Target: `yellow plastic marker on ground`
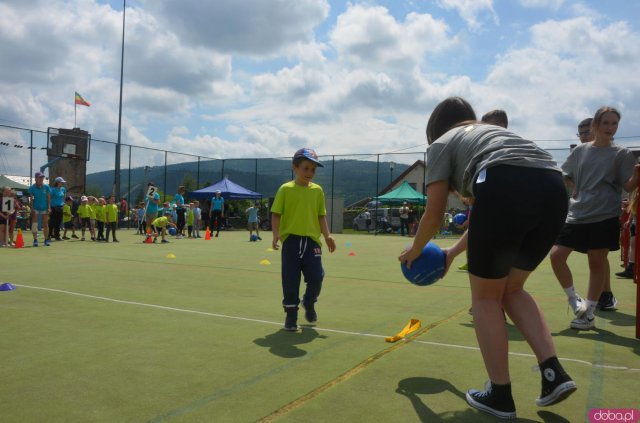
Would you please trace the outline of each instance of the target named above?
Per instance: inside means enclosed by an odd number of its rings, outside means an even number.
[[[265,251],[269,252],[273,252],[274,250],[274,249],[270,247],[265,250]]]
[[[264,259],[259,262],[262,265],[269,265],[272,263],[269,260],[265,259]]]
[[[166,258],[171,259],[175,259],[176,257],[173,253],[169,253],[166,257]]]
[[[385,338],[385,341],[392,343],[402,339],[411,333],[417,330],[421,327],[421,322],[417,319],[411,319],[407,325],[405,326],[403,330],[394,336]]]

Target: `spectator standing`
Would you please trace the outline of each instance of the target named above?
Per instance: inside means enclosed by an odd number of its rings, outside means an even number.
[[[62,241],[60,234],[60,228],[62,227],[63,219],[63,210],[64,200],[66,196],[66,187],[63,185],[67,182],[61,177],[56,177],[53,184],[50,186],[51,192],[51,213],[49,221],[49,239],[53,238],[57,241]]]
[[[210,220],[212,226],[215,221],[215,226],[216,232],[215,237],[218,237],[222,223],[224,213],[225,205],[225,201],[221,194],[221,190],[217,190],[214,196],[211,201],[211,216]]]
[[[38,248],[38,241],[37,237],[38,231],[38,224],[39,216],[42,220],[42,226],[44,237],[44,246],[50,246],[49,231],[49,215],[51,211],[51,191],[50,186],[44,183],[44,174],[41,172],[36,172],[35,177],[36,182],[28,189],[29,195],[33,197],[33,201],[31,209],[31,224],[33,239],[33,246]]]
[[[405,230],[407,235],[411,234],[410,233],[409,226],[409,216],[410,210],[408,206],[407,202],[403,202],[403,203],[399,210],[401,236],[405,236]]]
[[[116,230],[118,226],[118,217],[119,209],[117,203],[116,205],[115,196],[113,195],[109,197],[109,201],[105,208],[105,212],[106,234],[105,242],[109,242],[109,236],[111,232],[113,242],[117,243],[119,242],[116,237]]]

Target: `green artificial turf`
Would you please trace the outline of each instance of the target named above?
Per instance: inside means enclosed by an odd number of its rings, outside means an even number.
[[[17,290],[0,292],[0,354],[0,422],[244,422],[259,421],[331,422],[494,421],[491,417],[469,408],[463,394],[470,387],[481,388],[486,376],[473,331],[467,273],[456,269],[464,261],[461,256],[444,279],[429,287],[416,287],[403,280],[396,257],[411,240],[396,235],[336,234],[338,249],[334,254],[324,253],[325,280],[317,308],[319,321],[294,334],[282,331],[279,251],[269,251],[271,233],[263,233],[264,242],[249,242],[247,232],[222,232],[220,238],[173,240],[167,245],[147,245],[132,231],[120,230],[120,244],[73,241],[55,242],[51,247],[0,249],[0,281],[15,284]],[[510,364],[514,396],[520,421],[584,421],[590,408],[637,408],[640,341],[634,339],[636,288],[632,281],[613,278],[613,290],[620,303],[616,312],[598,312],[597,331],[578,332],[568,328],[571,319],[564,295],[546,259],[526,285],[546,315],[560,358],[580,388],[570,399],[549,408],[535,407],[540,381],[531,350],[510,321]],[[588,268],[585,255],[575,254],[569,258],[579,293],[585,293]],[[422,331],[394,345],[383,338],[398,333],[411,318],[421,319]],[[618,270],[618,255],[611,253],[612,273]],[[446,247],[453,239],[435,240]]]

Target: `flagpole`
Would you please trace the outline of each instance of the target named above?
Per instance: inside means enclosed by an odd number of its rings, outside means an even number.
[[[124,52],[125,32],[126,2],[126,0],[123,0],[123,12],[122,35],[121,58],[120,86],[119,107],[119,114],[118,125],[117,142],[115,154],[115,174],[113,192],[117,200],[120,200],[120,166],[121,144],[122,109],[123,83]]]
[[[74,128],[78,127],[77,126],[77,103],[75,101],[75,95],[74,98]]]

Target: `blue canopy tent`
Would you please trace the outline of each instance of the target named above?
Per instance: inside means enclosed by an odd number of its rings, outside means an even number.
[[[252,191],[237,184],[225,177],[219,181],[210,186],[194,191],[188,193],[186,197],[201,200],[210,200],[218,190],[221,192],[221,196],[226,200],[245,199],[262,199],[262,194]]]

